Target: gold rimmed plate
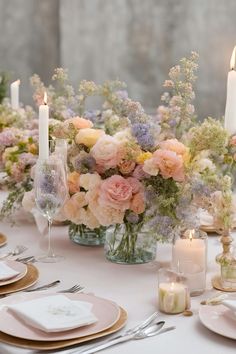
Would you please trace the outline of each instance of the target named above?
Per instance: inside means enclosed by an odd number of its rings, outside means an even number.
[[[0,295],[4,295],[16,292],[22,290],[26,289],[33,285],[37,282],[39,275],[38,269],[33,265],[32,264],[28,264],[27,267],[27,272],[25,276],[19,280],[13,283],[6,285],[1,286],[0,289]]]
[[[7,244],[7,237],[2,233],[0,233],[0,247],[2,247]]]
[[[13,277],[9,278],[11,279],[0,280],[0,287],[4,286],[8,284],[14,283],[18,281],[24,277],[27,273],[27,265],[23,263],[11,260],[6,260],[4,261],[0,261],[4,263],[13,270],[19,273]]]
[[[20,293],[22,294],[17,294],[2,300],[1,304],[3,307],[0,312],[0,331],[13,336],[30,340],[45,341],[53,341],[68,340],[91,335],[104,331],[114,325],[120,317],[120,309],[118,305],[112,301],[89,294],[64,294],[64,296],[73,301],[80,301],[92,304],[92,311],[98,320],[95,323],[88,325],[58,332],[45,332],[25,323],[12,313],[8,311],[7,305],[18,304],[37,299],[41,299],[43,302],[43,298],[58,295],[55,293],[46,294],[34,293]]]
[[[119,317],[115,323],[109,328],[101,332],[86,336],[72,339],[68,340],[50,341],[39,341],[31,340],[20,338],[1,332],[0,333],[0,342],[19,347],[27,349],[44,350],[51,350],[60,349],[76,345],[85,343],[94,339],[102,338],[103,337],[114,333],[118,331],[123,328],[127,320],[127,313],[124,309],[120,307]]]

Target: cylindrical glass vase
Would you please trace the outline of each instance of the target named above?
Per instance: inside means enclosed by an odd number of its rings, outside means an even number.
[[[115,263],[124,264],[139,264],[146,263],[150,262],[154,260],[156,255],[156,242],[155,235],[149,231],[144,228],[140,228],[139,225],[126,223],[127,224],[116,225],[107,229],[106,236],[105,246],[105,250],[106,258],[110,261]]]
[[[69,236],[72,241],[80,245],[87,246],[103,246],[105,241],[106,228],[104,227],[97,228],[92,230],[82,224],[81,225],[77,225],[72,223],[69,227]]]

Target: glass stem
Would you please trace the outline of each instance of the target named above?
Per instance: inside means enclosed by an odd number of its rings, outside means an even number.
[[[50,218],[48,218],[48,249],[47,253],[48,257],[54,257],[54,253],[52,248],[51,245],[51,233],[52,219]]]

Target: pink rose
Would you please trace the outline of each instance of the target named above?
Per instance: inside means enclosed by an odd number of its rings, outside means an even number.
[[[91,128],[93,125],[93,123],[89,120],[82,118],[78,116],[77,117],[71,118],[66,120],[65,124],[67,125],[72,124],[76,128],[74,129],[78,129]]]
[[[180,182],[184,181],[185,176],[184,173],[184,169],[183,160],[181,156],[177,155],[177,153],[172,151],[166,150],[160,150],[162,149],[155,151],[153,155],[153,162],[157,167],[160,171],[160,173],[163,177],[165,179],[171,178],[171,177],[176,181]]]
[[[133,177],[128,177],[126,180],[130,185],[132,189],[132,193],[135,194],[141,191],[143,188],[142,184],[139,181],[139,180]]]
[[[121,176],[117,175],[114,175],[114,176],[107,178],[101,185],[100,191],[100,195],[98,201],[101,206],[109,207],[120,210],[124,211],[130,207],[130,201],[132,197],[132,188],[130,184],[126,179]]]
[[[140,193],[135,194],[131,202],[131,204],[130,208],[134,213],[139,214],[143,213],[145,209],[145,202],[144,193],[142,192],[138,192]]]
[[[170,139],[163,141],[159,144],[161,148],[161,149],[165,150],[169,150],[174,152],[179,155],[183,155],[182,156],[187,152],[187,149],[184,144],[183,144],[176,139]]]
[[[106,135],[105,135],[98,139],[98,140],[91,150],[91,154],[94,158],[96,161],[97,165],[103,169],[104,170],[111,168],[113,168],[117,166],[121,159],[121,155],[120,144],[114,137]]]

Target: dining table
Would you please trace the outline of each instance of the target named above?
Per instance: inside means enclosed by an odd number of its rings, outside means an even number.
[[[126,324],[121,332],[138,324],[158,309],[158,281],[157,276],[158,268],[167,265],[170,252],[169,248],[157,244],[156,260],[150,263],[135,265],[123,265],[112,263],[105,258],[103,247],[89,247],[76,244],[69,239],[67,225],[55,225],[52,229],[52,240],[55,252],[64,256],[63,260],[57,263],[34,263],[39,271],[39,279],[33,287],[46,284],[59,279],[60,283],[56,288],[44,291],[44,293],[50,293],[54,291],[67,288],[75,284],[79,284],[84,287],[84,292],[93,294],[99,297],[112,300],[125,309],[128,315]],[[175,326],[175,330],[153,337],[140,340],[134,340],[108,348],[100,352],[112,354],[124,353],[141,354],[145,353],[152,354],[160,353],[171,354],[182,354],[186,353],[197,354],[228,354],[235,353],[236,341],[213,332],[206,328],[201,322],[198,313],[201,301],[221,293],[212,288],[211,281],[212,277],[221,271],[215,260],[216,255],[221,252],[222,248],[219,239],[219,235],[214,234],[208,237],[208,246],[207,283],[205,292],[201,295],[191,298],[191,306],[192,316],[184,316],[183,314],[169,315],[160,312],[158,319],[166,321],[166,325]],[[0,230],[7,238],[7,244],[0,248],[0,255],[15,248],[17,244],[24,245],[28,248],[23,254],[24,256],[31,255],[37,256],[46,250],[47,244],[47,236],[41,234],[32,219],[17,221],[13,226],[9,222],[1,221]],[[0,354],[32,354],[36,351],[0,343]],[[86,347],[88,343],[78,346],[78,350]],[[58,352],[54,349],[53,353]]]

